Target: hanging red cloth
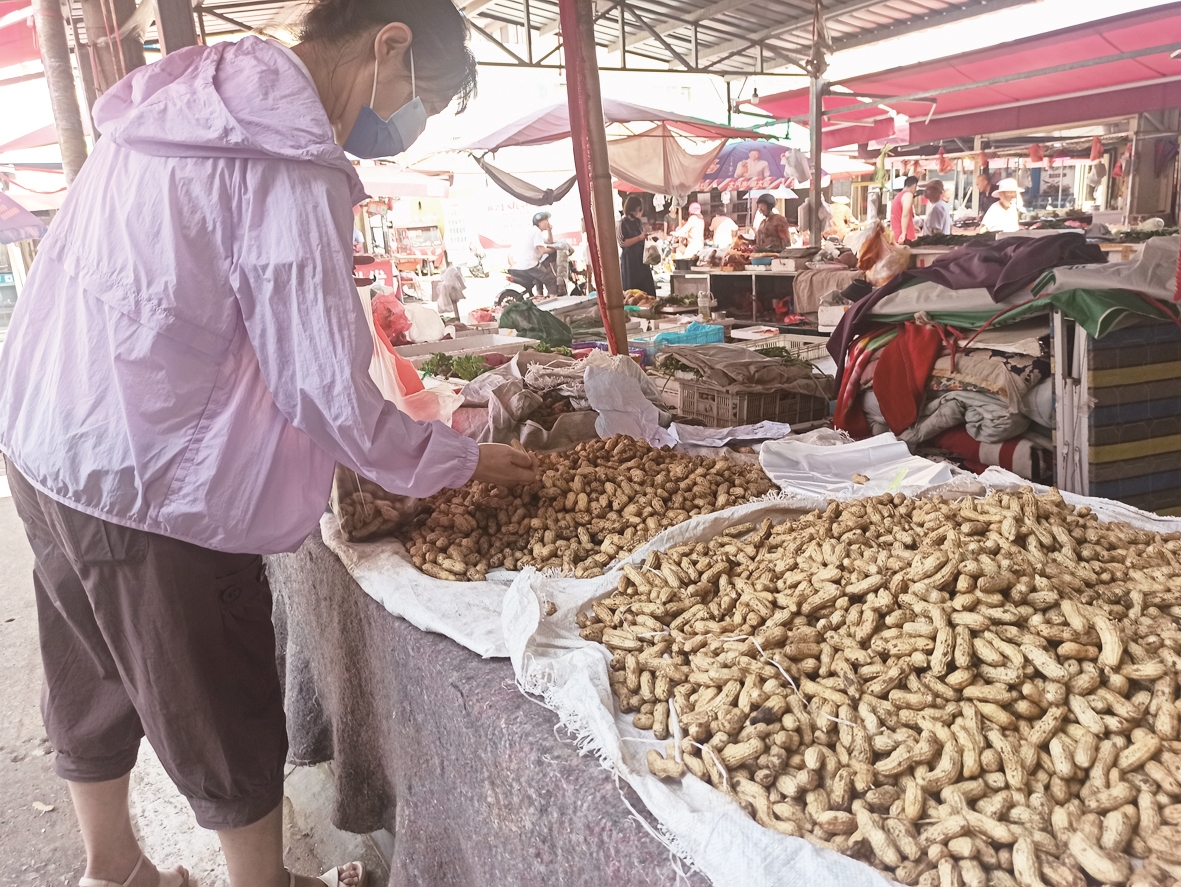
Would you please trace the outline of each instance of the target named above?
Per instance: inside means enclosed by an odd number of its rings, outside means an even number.
[[[578,31],[576,4],[579,0],[561,0],[559,7],[563,49],[566,66],[570,129],[574,152],[575,167],[587,241],[589,262],[608,344],[612,354],[627,353],[627,342],[617,343],[609,315],[600,249],[605,245],[599,245],[593,205],[592,164],[586,127],[602,118],[602,107],[589,108],[586,85],[588,75],[576,35]],[[609,244],[608,248],[615,249],[615,244]]]
[[[1104,151],[1102,143],[1099,137],[1093,137],[1090,155],[1090,162],[1093,163],[1101,159],[1104,155]]]
[[[938,161],[938,170],[940,174],[946,174],[951,172],[954,167],[953,161],[946,157],[945,150],[941,147],[937,155]]]
[[[914,424],[924,403],[927,382],[945,343],[943,332],[937,325],[909,322],[904,325],[899,335],[882,350],[874,375],[874,391],[883,415],[891,431],[897,435]]]
[[[1040,144],[1034,144],[1029,147],[1029,158],[1032,163],[1038,163],[1043,161],[1045,156],[1044,147]]]

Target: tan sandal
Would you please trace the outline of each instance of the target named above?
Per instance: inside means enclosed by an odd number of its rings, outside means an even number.
[[[79,882],[79,887],[128,887],[148,859],[142,853],[140,858],[132,872],[122,884],[114,882],[83,877]],[[158,870],[159,876],[159,887],[189,887],[189,873],[182,868],[182,872]]]
[[[342,883],[339,874],[339,867],[333,867],[318,877],[319,880],[330,887],[341,887]],[[358,861],[345,864],[356,866],[359,872],[359,876],[357,881],[355,887],[366,887],[367,881],[367,871],[364,865]],[[290,882],[289,880],[290,887],[295,887],[295,874],[289,872]]]

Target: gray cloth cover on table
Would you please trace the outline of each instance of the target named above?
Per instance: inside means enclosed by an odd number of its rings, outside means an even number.
[[[661,358],[674,357],[683,364],[700,372],[704,380],[734,392],[761,393],[770,388],[779,388],[802,394],[828,398],[831,393],[831,379],[817,374],[813,367],[806,363],[788,365],[777,359],[768,358],[740,345],[710,344],[711,345],[667,346],[661,349]]]
[[[395,835],[395,857],[391,862],[389,887],[545,887],[673,885],[678,882],[669,851],[633,819],[609,773],[592,757],[580,756],[574,744],[555,736],[556,715],[518,692],[508,660],[485,660],[444,637],[419,631],[366,595],[315,533],[297,552],[268,558],[268,571],[275,596],[275,620],[285,681],[291,763],[311,764],[333,759],[337,791],[332,822],[345,831],[365,833],[385,828]],[[696,873],[687,882],[695,887],[710,883]],[[643,808],[629,791],[629,802],[643,814]]]
[[[821,298],[834,290],[839,293],[855,281],[864,280],[864,272],[854,270],[810,269],[798,273],[793,281],[794,310],[798,314],[817,314]]]

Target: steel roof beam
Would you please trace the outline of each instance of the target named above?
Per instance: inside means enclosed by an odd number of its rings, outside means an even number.
[[[970,0],[942,12],[932,11],[928,16],[908,18],[894,26],[866,30],[862,43],[872,43],[885,39],[882,32],[889,30],[889,36],[931,28],[945,23],[984,14],[999,9],[1037,1],[1033,0]],[[813,16],[809,14],[793,21],[773,26],[751,33],[746,37],[711,46],[702,48],[702,57],[707,58],[717,55],[724,55],[744,45],[750,45],[774,39],[800,29],[811,29]],[[867,11],[883,4],[883,0],[850,0],[842,4],[832,6],[824,10],[825,21],[832,22],[840,17]],[[840,49],[862,44],[852,42],[861,38],[855,37],[837,44]]]
[[[651,30],[663,38],[681,29],[733,11],[756,1],[754,0],[718,0],[705,8],[676,19],[669,19],[651,24]],[[651,34],[646,36],[642,31],[633,35],[628,35],[628,49],[635,47],[654,39],[660,39]],[[609,52],[618,53],[622,46],[621,41],[617,40],[607,47]]]
[[[465,16],[469,17],[477,13],[482,9],[497,1],[495,0],[467,0],[467,3],[461,2],[456,4],[462,11]]]

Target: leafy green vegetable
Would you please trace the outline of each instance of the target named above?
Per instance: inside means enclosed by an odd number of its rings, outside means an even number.
[[[794,352],[787,348],[782,346],[766,346],[766,347],[754,349],[756,353],[766,357],[779,360],[784,364],[790,366],[799,366],[808,365],[809,362],[802,359]]]
[[[454,377],[469,381],[493,369],[481,355],[470,355],[453,357],[444,353],[436,353],[422,365],[421,370],[424,374],[441,377]]]
[[[1138,243],[1146,241],[1157,236],[1174,236],[1178,234],[1178,228],[1166,228],[1150,231],[1143,231],[1136,229],[1129,230],[1119,233],[1116,237],[1116,242],[1123,243]]]
[[[452,359],[452,371],[455,376],[466,381],[470,381],[490,370],[484,357],[480,355],[465,355]]]
[[[536,345],[530,346],[525,350],[533,350],[539,353],[551,353],[569,357],[573,357],[573,350],[565,346],[552,346],[545,342],[538,342]]]
[[[702,373],[697,369],[685,364],[675,357],[671,356],[665,356],[659,362],[656,367],[657,372],[669,377],[673,377],[678,372],[690,373],[697,378],[702,378]]]
[[[444,353],[437,353],[423,363],[421,370],[424,374],[441,377],[447,377],[451,376],[453,371],[452,358],[448,355]]]

